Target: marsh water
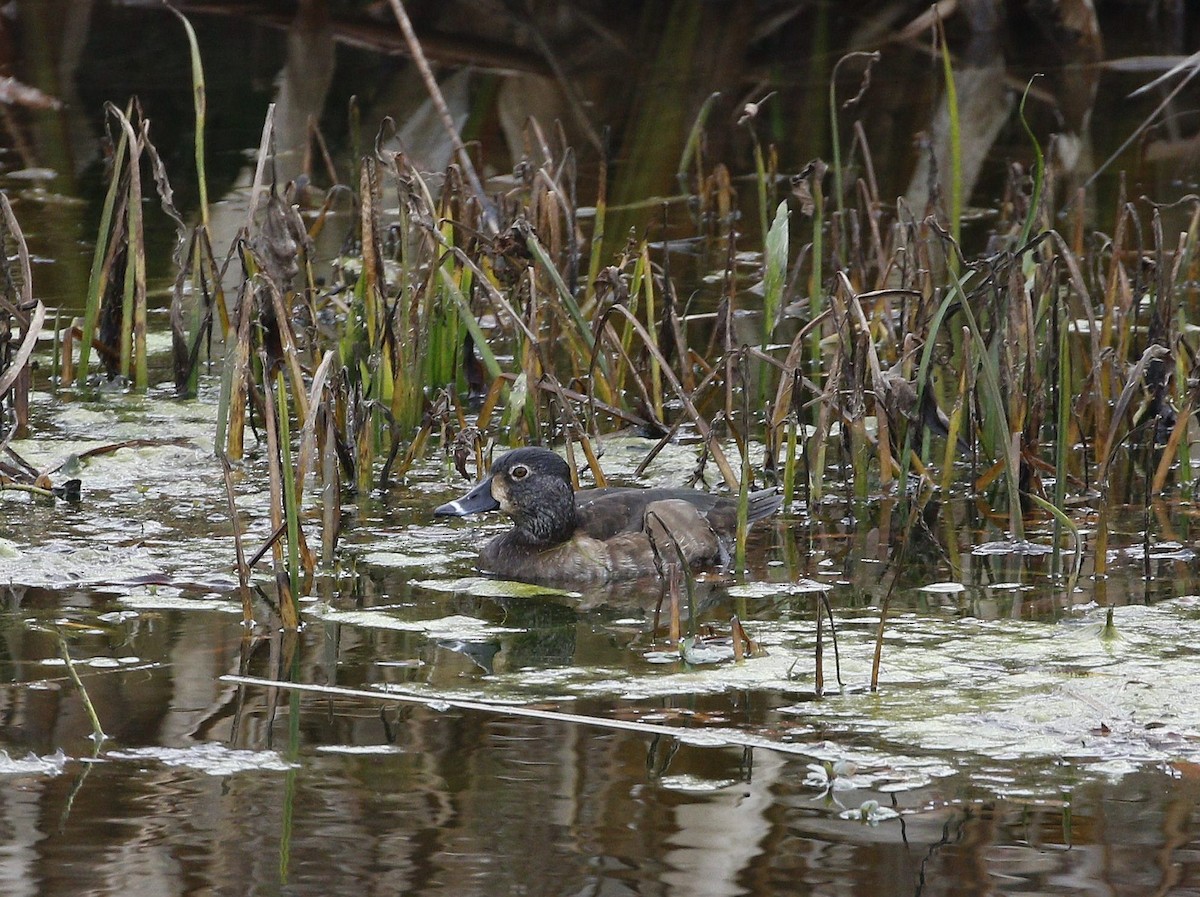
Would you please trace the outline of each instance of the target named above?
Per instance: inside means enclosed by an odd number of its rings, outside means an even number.
[[[1056,572],[1048,524],[1011,541],[1003,516],[966,491],[941,496],[897,553],[894,497],[853,501],[834,464],[825,497],[756,526],[745,572],[700,578],[692,617],[715,650],[685,663],[655,626],[663,591],[653,583],[585,592],[513,587],[478,575],[474,551],[503,521],[433,519],[431,509],[467,487],[436,444],[403,482],[349,505],[337,561],[314,580],[297,635],[242,623],[222,468],[213,456],[220,374],[208,373],[195,400],[173,398],[164,312],[151,321],[155,385],[142,397],[117,386],[56,391],[48,339],[35,380],[31,437],[11,446],[38,469],[77,464],[84,497],[77,505],[0,492],[0,676],[0,892],[13,895],[146,894],[1200,894],[1200,594],[1191,528],[1197,506],[1182,499],[1114,510],[1103,579],[1087,558],[1072,588]],[[592,20],[569,47],[595,60],[576,106],[547,88],[553,69],[500,13],[490,45],[431,11],[420,21],[460,127],[479,141],[498,183],[519,155],[524,116],[562,116],[566,137],[585,146],[599,123],[619,121],[615,197],[668,196],[697,100],[719,88],[743,103],[777,88],[780,102],[765,107],[786,171],[825,151],[815,128],[830,67],[869,22],[832,4],[731,5],[714,28],[717,4],[630,4],[627,25]],[[185,45],[174,16],[151,7],[19,4],[18,74],[68,102],[63,111],[34,113],[0,167],[35,256],[35,292],[65,317],[78,312],[86,285],[99,201],[100,103],[139,93],[186,200],[190,88]],[[207,68],[218,215],[239,219],[266,103],[277,101],[284,159],[313,113],[332,136],[346,134],[348,97],[359,95],[364,124],[389,113],[431,170],[448,161],[411,66],[304,4],[305,16],[193,14]],[[1063,130],[1078,129],[1078,183],[1131,132],[1148,108],[1123,98],[1149,76],[1063,57],[1050,75]],[[888,43],[875,118],[878,179],[895,196],[915,183],[912,138],[929,112],[930,61],[918,46]],[[1149,23],[1143,5],[1102,6],[1106,59],[1195,50],[1195,20]],[[600,440],[606,473],[625,484],[677,484],[699,455],[687,434],[633,479],[653,440],[618,432]],[[1133,173],[1139,190],[1179,195],[1195,188],[1185,119]],[[234,480],[248,544],[268,538],[263,450],[252,448]],[[973,48],[981,82],[1025,82],[1037,51],[1009,38]],[[1004,118],[982,150],[973,204],[993,203],[1020,127]],[[643,80],[614,89],[628,55],[659,35],[663,49]],[[764,651],[735,663],[721,653],[734,615]],[[738,130],[715,127],[733,170],[753,170]],[[107,738],[100,744],[60,649],[65,643]],[[868,689],[880,612],[888,601],[879,691]],[[820,595],[831,602],[836,653],[826,621],[817,675]],[[628,212],[641,228],[663,216],[658,203]],[[87,450],[129,440],[130,446],[77,461]],[[705,260],[682,291],[704,291]],[[164,289],[174,276],[165,262],[152,275]],[[1085,542],[1095,519],[1085,507],[1078,519]],[[1102,178],[1096,206],[1116,188]]]

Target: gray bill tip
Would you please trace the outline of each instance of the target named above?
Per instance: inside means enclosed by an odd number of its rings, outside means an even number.
[[[442,516],[465,516],[499,509],[500,505],[491,492],[492,480],[488,478],[477,485],[467,493],[434,509],[434,514]]]
[[[435,508],[433,512],[435,516],[465,516],[470,513],[461,503],[459,500],[453,500]]]

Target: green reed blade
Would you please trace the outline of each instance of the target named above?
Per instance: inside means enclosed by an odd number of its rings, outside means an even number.
[[[288,572],[293,600],[298,600],[300,587],[299,528],[300,524],[296,482],[291,460],[290,417],[286,380],[281,367],[276,373],[274,388],[277,394],[276,411],[278,417],[279,453],[283,488],[287,546]]]
[[[79,695],[92,729],[92,736],[96,749],[108,737],[103,730],[95,707],[75,667],[65,640],[56,627],[53,631],[57,640],[60,656]]]
[[[53,327],[53,348],[51,372],[61,372],[62,356],[62,346],[63,342],[62,333],[60,329],[61,324],[60,319],[61,309],[56,309]]]
[[[828,99],[831,143],[831,154],[834,182],[834,200],[840,228],[845,228],[844,204],[845,200],[844,175],[842,163],[839,122],[838,121],[839,106],[837,102],[837,77],[842,64],[850,60],[859,59],[864,60],[866,65],[858,95],[846,103],[847,107],[857,104],[869,85],[871,72],[875,63],[881,59],[880,51],[855,51],[843,55],[833,67],[829,79],[829,95]]]
[[[290,471],[285,475],[282,469],[280,441],[279,418],[276,409],[276,387],[267,372],[268,362],[265,349],[259,348],[258,357],[263,372],[262,393],[264,405],[264,422],[267,439],[267,461],[268,465],[270,522],[273,535],[270,541],[281,622],[285,629],[297,629],[299,625],[298,605],[293,573],[294,568],[289,569],[277,533],[287,532],[285,488],[285,482],[291,479]]]
[[[813,230],[812,241],[812,269],[809,287],[810,313],[810,320],[815,320],[821,312],[824,303],[823,284],[823,230],[824,226],[823,173],[823,165],[818,164],[810,179],[813,208],[812,221]],[[817,380],[821,357],[821,336],[819,330],[814,330],[811,339],[810,352],[814,367],[813,376]]]
[[[578,304],[568,288],[560,273],[547,252],[535,235],[531,231],[526,237],[526,246],[548,276],[579,335],[583,340],[589,350],[594,349],[595,340],[590,327],[584,318]],[[605,369],[605,359],[601,355],[600,360],[602,369]]]
[[[107,287],[106,263],[113,222],[113,214],[116,203],[128,146],[128,137],[125,130],[121,128],[113,158],[111,177],[103,205],[93,258],[83,320],[79,362],[76,375],[86,381],[90,359],[91,349],[99,319],[101,302]],[[108,115],[119,110],[110,104],[105,104]],[[126,108],[126,116],[132,113],[132,102]]]
[[[1004,460],[1008,491],[1010,526],[1013,537],[1019,540],[1024,538],[1023,522],[1020,505],[1019,478],[1019,447],[1013,443],[1020,438],[1020,433],[1010,433],[1007,411],[999,383],[998,361],[991,353],[985,351],[978,353],[980,367],[983,374],[987,402],[983,410],[984,418],[994,420],[1001,435],[999,443]],[[974,340],[980,346],[987,346],[967,298],[963,279],[953,273],[951,295],[956,295],[961,299],[960,306]]]
[[[783,200],[777,207],[773,221],[767,234],[764,246],[762,349],[766,351],[780,317],[783,293],[786,284],[789,247],[789,214],[787,201]],[[764,363],[759,366],[759,404],[765,408],[770,394],[769,367]]]
[[[763,157],[761,145],[751,124],[751,132],[754,136],[754,149],[755,177],[757,193],[757,205],[761,238],[765,246],[769,233],[768,214],[768,181],[766,168]]]
[[[1070,409],[1072,396],[1071,381],[1071,363],[1068,320],[1068,315],[1063,311],[1059,325],[1057,363],[1058,367],[1057,400],[1057,434],[1055,458],[1055,482],[1053,500],[1054,508],[1064,510],[1066,484],[1068,473],[1067,467],[1070,444]],[[1057,541],[1061,526],[1056,515],[1055,537],[1052,564],[1054,571],[1058,571],[1060,546]]]
[[[206,96],[205,77],[196,34],[190,22],[181,12],[168,5],[169,9],[179,18],[186,32],[190,54],[195,120],[195,136],[194,153],[202,227],[208,228],[209,223],[209,213],[205,158]]]
[[[751,477],[749,452],[751,435],[750,422],[749,354],[744,347],[739,354],[738,366],[741,382],[742,404],[741,413],[743,429],[743,438],[741,442],[741,467],[738,488],[738,498],[736,532],[735,569],[739,574],[746,574],[746,546],[748,531],[748,505]]]
[[[963,203],[962,154],[960,113],[955,79],[947,41],[941,21],[938,20],[938,30],[941,56],[945,86],[950,133],[951,175],[950,193],[951,197],[950,220],[950,231],[955,243],[960,244]],[[957,256],[952,254],[949,261],[951,271],[957,271]]]
[[[797,455],[797,423],[795,414],[789,414],[787,421],[787,431],[786,454],[784,465],[784,471],[783,492],[784,496],[783,509],[785,513],[790,513],[793,505]]]
[[[146,264],[142,204],[141,155],[146,139],[148,120],[139,118],[139,128],[135,130],[129,118],[113,107],[112,112],[117,118],[128,140],[129,151],[127,219],[127,250],[122,312],[122,329],[120,341],[121,374],[132,380],[136,391],[145,391],[148,385],[146,349]]]
[[[602,249],[605,233],[605,223],[607,211],[607,162],[603,159],[600,164],[594,218],[588,258],[587,281],[585,285],[585,307],[589,308],[595,297],[595,286],[602,261]]]
[[[972,362],[970,354],[970,341],[965,338],[962,342],[962,366],[959,379],[959,386],[954,407],[948,418],[948,427],[941,480],[941,488],[948,491],[954,480],[954,462],[959,450],[958,446],[966,404],[968,383],[968,367]]]
[[[445,268],[440,268],[439,275],[448,294],[458,306],[460,319],[470,334],[483,363],[491,378],[495,380],[501,377],[502,369],[478,321],[475,317],[463,292],[454,281],[453,278]]]
[[[765,252],[763,323],[762,338],[764,349],[770,341],[779,317],[784,289],[786,283],[789,248],[789,215],[788,204],[786,200],[779,203],[765,241]]]
[[[1072,536],[1075,557],[1072,571],[1068,579],[1067,588],[1068,593],[1073,591],[1081,568],[1082,560],[1082,544],[1079,530],[1075,522],[1060,508],[1033,493],[1025,493],[1027,497],[1046,512],[1052,515],[1056,523],[1056,534],[1058,527],[1066,529]]]
[[[932,373],[934,352],[938,336],[950,309],[958,299],[958,293],[948,289],[929,324],[916,374],[915,390],[919,409],[925,390],[932,388]],[[901,496],[907,495],[904,487],[911,464],[912,454],[909,450],[911,440],[910,433],[911,423],[906,415],[901,415],[900,428],[897,442],[900,452],[901,480]],[[922,456],[921,460],[923,464],[926,458]]]
[[[1028,242],[1035,226],[1044,187],[1045,175],[1045,163],[1043,151],[1025,116],[1025,103],[1034,80],[1040,75],[1035,74],[1028,82],[1022,96],[1018,111],[1020,120],[1034,150],[1034,160],[1033,187],[1030,200],[1030,205],[1022,229],[1018,247],[1024,247]]]
[[[693,159],[697,157],[704,128],[714,103],[721,96],[717,91],[707,97],[701,106],[690,130],[676,171],[676,177],[685,193],[687,193],[687,174]]]
[[[645,300],[645,312],[646,328],[654,345],[659,346],[658,323],[656,309],[653,272],[649,258],[649,248],[643,244],[644,259],[641,260],[644,265],[645,275],[642,280],[642,290]],[[664,410],[661,366],[659,362],[660,354],[656,351],[650,352],[651,407],[659,420],[664,419]]]

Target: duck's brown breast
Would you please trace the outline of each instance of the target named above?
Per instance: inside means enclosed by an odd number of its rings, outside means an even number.
[[[547,548],[537,549],[526,545],[514,544],[505,536],[498,537],[487,544],[481,552],[481,566],[485,571],[506,578],[532,582],[593,584],[605,582],[612,578],[612,557],[607,543],[578,533],[570,540]]]

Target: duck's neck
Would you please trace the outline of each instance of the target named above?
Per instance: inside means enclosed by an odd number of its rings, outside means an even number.
[[[573,490],[569,483],[554,481],[553,494],[547,496],[547,500],[531,508],[523,508],[521,516],[514,518],[514,528],[511,535],[518,544],[541,547],[558,544],[572,538],[577,524],[577,517]]]

